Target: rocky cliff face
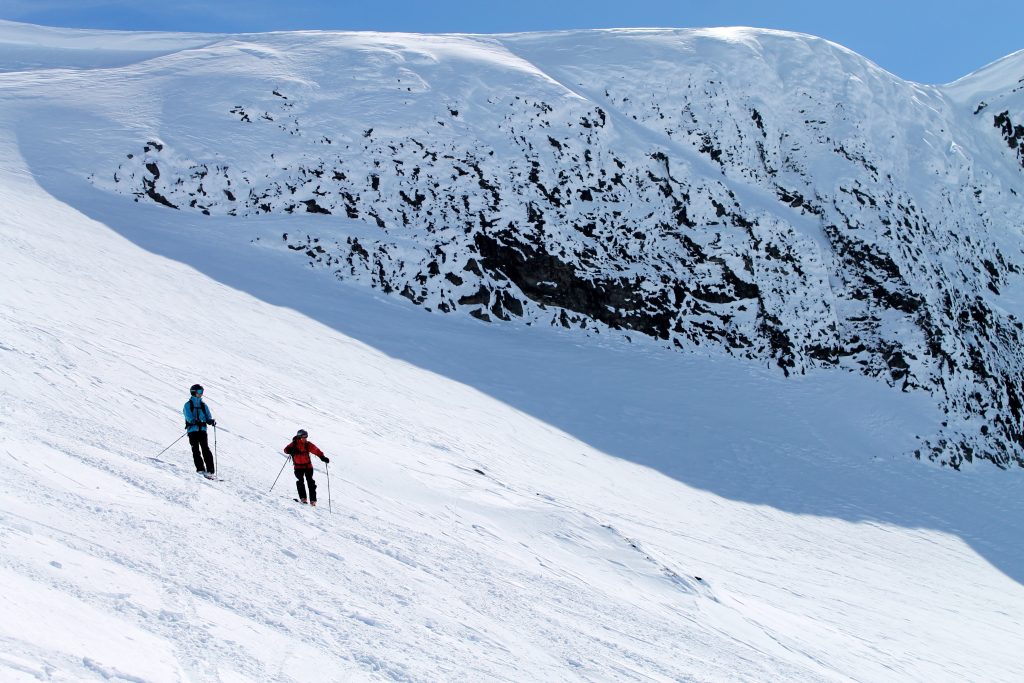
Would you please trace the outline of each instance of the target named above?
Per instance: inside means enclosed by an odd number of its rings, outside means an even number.
[[[787,375],[821,368],[864,373],[903,391],[929,392],[950,415],[942,434],[922,436],[918,455],[955,466],[977,458],[1024,467],[1021,239],[1024,222],[1024,59],[1012,57],[946,88],[908,84],[834,44],[804,36],[745,30],[713,31],[616,31],[481,38],[326,34],[221,44],[215,54],[179,55],[163,77],[180,88],[197,60],[231,75],[182,100],[168,96],[154,133],[130,145],[117,169],[97,169],[96,184],[177,210],[244,216],[269,213],[324,213],[322,232],[282,233],[279,247],[337,276],[404,297],[434,312],[471,315],[494,324],[559,325],[593,335],[648,335],[684,352],[706,347],[775,365]]]

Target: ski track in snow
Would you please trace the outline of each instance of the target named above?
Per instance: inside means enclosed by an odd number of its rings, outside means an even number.
[[[71,533],[59,526],[46,526],[46,537],[63,546],[63,552],[86,556],[102,565],[104,574],[131,573],[131,578],[122,579],[126,585],[142,584],[160,592],[160,609],[147,609],[131,601],[131,592],[93,592],[65,578],[74,568],[68,564],[60,572],[18,564],[7,567],[106,612],[112,612],[173,643],[180,665],[195,679],[213,679],[212,661],[226,660],[254,679],[281,675],[241,655],[240,648],[221,644],[205,623],[204,615],[222,610],[233,618],[294,638],[297,631],[311,634],[298,636],[321,652],[355,651],[351,658],[344,658],[342,662],[323,662],[332,669],[343,669],[345,659],[355,661],[381,671],[391,680],[418,680],[400,667],[386,665],[370,654],[379,643],[377,633],[391,631],[389,622],[404,619],[401,612],[411,605],[411,595],[380,587],[380,575],[388,575],[388,564],[414,576],[395,581],[401,585],[422,572],[445,583],[445,576],[474,577],[484,563],[470,554],[467,567],[459,561],[468,553],[462,543],[438,552],[439,540],[372,520],[341,514],[342,530],[323,517],[323,507],[310,519],[309,510],[173,473],[156,483],[169,487],[153,492],[171,505],[186,507],[184,519],[175,524],[139,512],[124,501],[103,505],[70,494],[52,496],[40,504],[36,517],[65,516],[72,519],[94,519],[92,534]],[[556,595],[555,603],[573,606],[581,596],[555,578],[543,578],[528,572],[498,578],[487,575],[459,587],[460,600],[481,609],[490,602],[500,607],[499,617],[524,610],[531,598],[522,590],[542,583]],[[292,585],[280,562],[304,562],[304,574],[318,577],[328,584],[342,578],[367,603],[357,607],[331,596],[325,587],[307,587],[305,604],[294,605],[279,617],[268,617],[268,605],[288,605]],[[223,569],[193,545],[211,549],[215,543],[203,543],[206,534],[225,539],[249,538],[258,520],[263,518],[264,531],[253,545],[232,543],[232,554],[245,553],[243,576],[224,582]],[[510,654],[508,647],[469,624],[429,625],[433,635],[446,636]],[[548,625],[548,632],[538,635],[563,639],[574,623],[593,619],[592,607],[568,607],[568,615],[556,609],[537,623]],[[156,549],[155,556],[132,560],[107,544],[88,538],[103,528],[118,530],[117,546]],[[248,576],[277,576],[280,583],[259,586],[263,600],[254,602],[247,586],[232,586],[233,581]],[[348,547],[347,554],[369,556],[353,563],[360,568],[347,571],[351,562],[328,548],[323,537],[329,530]],[[149,479],[132,473],[135,468],[106,467],[108,471],[130,486],[145,487]],[[436,664],[453,675],[473,678],[473,673],[457,666],[457,660]],[[652,631],[652,624],[630,623],[623,634]],[[254,516],[244,506],[279,507],[268,516],[262,509]],[[616,671],[614,662],[591,661],[599,670]],[[301,522],[304,539],[294,539],[295,527],[280,521]],[[497,671],[482,668],[477,673],[488,678],[498,678]],[[317,539],[317,548],[304,547],[302,541]],[[351,621],[342,629],[335,623],[341,616]],[[653,662],[636,662],[632,666],[647,669]],[[434,565],[438,555],[452,558]],[[392,613],[382,618],[366,614]]]

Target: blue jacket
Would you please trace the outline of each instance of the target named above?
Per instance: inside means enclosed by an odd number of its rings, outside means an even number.
[[[206,431],[206,422],[212,419],[212,415],[207,405],[202,401],[201,397],[193,396],[183,407],[183,415],[185,417],[187,432]]]

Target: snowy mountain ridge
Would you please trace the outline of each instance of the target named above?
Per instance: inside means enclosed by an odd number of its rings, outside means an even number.
[[[144,80],[151,97],[145,121],[113,117],[132,129],[89,172],[97,186],[180,210],[232,216],[306,213],[332,216],[304,233],[282,232],[279,246],[342,278],[400,295],[432,311],[467,313],[483,320],[564,326],[596,334],[647,335],[688,352],[708,348],[774,365],[787,374],[817,368],[862,372],[901,390],[928,392],[952,417],[939,434],[923,435],[915,454],[955,466],[979,456],[1004,466],[1023,464],[1021,314],[1016,303],[1021,271],[1024,116],[1019,53],[944,88],[905,83],[844,48],[810,36],[750,29],[672,30],[649,29],[481,37],[311,33],[225,38],[123,68],[114,84],[109,72],[68,76],[112,95],[126,82]]]

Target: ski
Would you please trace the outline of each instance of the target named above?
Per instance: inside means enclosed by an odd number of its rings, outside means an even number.
[[[170,469],[176,470],[180,469],[180,465],[178,464],[150,456],[144,456],[146,459],[164,466]],[[206,476],[204,473],[203,478],[209,481],[219,482],[226,481],[223,479],[215,475],[211,476]]]

